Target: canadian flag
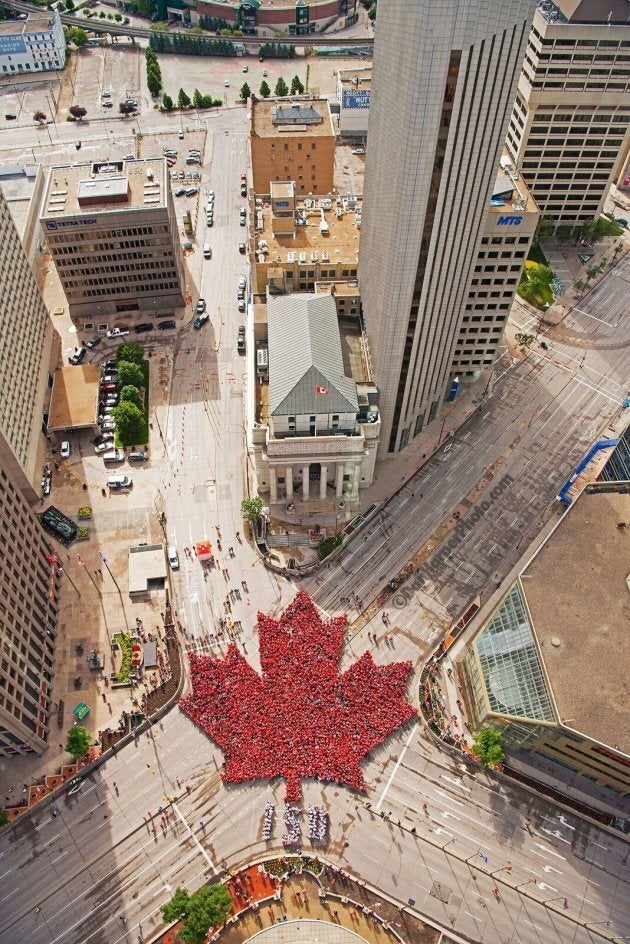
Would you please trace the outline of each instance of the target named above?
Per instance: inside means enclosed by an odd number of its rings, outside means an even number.
[[[329,395],[329,390],[324,387],[318,385],[317,387],[316,385],[316,393],[318,394],[322,394]]]

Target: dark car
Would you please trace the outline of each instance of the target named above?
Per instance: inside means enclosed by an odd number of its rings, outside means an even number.
[[[237,342],[237,350],[240,354],[245,352],[245,339],[244,335],[238,335]]]
[[[153,330],[154,326],[152,322],[148,322],[144,323],[140,323],[133,328],[136,333],[141,333],[148,332]]]
[[[173,319],[169,319],[158,323],[158,329],[161,330],[172,329],[176,327],[176,321]]]
[[[241,254],[245,254],[246,250],[246,244],[242,242],[240,243],[239,244],[239,251]]]
[[[94,336],[86,342],[86,348],[93,349],[101,343],[101,336]]]
[[[200,329],[209,319],[209,314],[204,314],[206,315],[201,315],[194,320],[193,325],[195,329]]]
[[[103,370],[103,371],[107,372],[116,369],[117,361],[114,359],[108,359],[101,365]]]

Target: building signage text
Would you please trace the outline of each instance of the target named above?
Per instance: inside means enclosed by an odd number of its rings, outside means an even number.
[[[92,225],[98,221],[94,218],[89,219],[67,220],[62,220],[46,221],[46,228],[49,230],[55,230],[59,228]]]
[[[520,225],[522,221],[522,216],[501,216],[498,220],[498,225]]]

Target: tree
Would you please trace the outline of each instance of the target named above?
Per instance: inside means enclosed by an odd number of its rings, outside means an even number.
[[[184,924],[178,933],[181,940],[189,944],[202,944],[210,928],[223,925],[229,913],[232,903],[231,895],[226,887],[221,883],[202,887],[189,896],[185,890],[177,888],[170,901],[160,908],[165,921],[183,920]]]
[[[588,280],[595,278],[599,273],[599,266],[593,265],[586,269],[586,275]]]
[[[288,95],[289,91],[288,87],[286,83],[282,77],[279,77],[277,81],[275,86],[274,93],[276,97],[283,97]]]
[[[165,111],[169,111],[173,109],[173,104],[174,106],[173,99],[166,93],[164,93],[162,99],[162,107]]]
[[[125,101],[121,101],[119,104],[119,111],[122,115],[126,116],[130,115],[134,110],[135,112],[135,107],[129,103]]]
[[[75,5],[73,1],[73,0],[66,0],[65,6],[67,11],[70,12],[74,11]]]
[[[484,728],[475,733],[472,749],[472,753],[479,761],[483,765],[487,767],[494,767],[502,762],[505,756],[502,747],[502,736],[500,732],[490,728]]]
[[[192,102],[193,106],[198,109],[202,107],[203,97],[199,89],[195,88],[193,93]]]
[[[116,353],[116,358],[117,362],[124,361],[136,364],[141,364],[144,360],[144,348],[139,344],[131,342],[126,342],[119,346]]]
[[[46,114],[41,111],[36,111],[33,116],[33,120],[39,123],[42,123],[46,121]]]
[[[80,48],[88,44],[88,36],[86,31],[80,27],[72,27],[70,31],[70,38],[76,47]]]
[[[8,815],[4,809],[0,809],[0,828],[3,827],[8,824],[9,820]]]
[[[76,725],[68,730],[65,749],[69,753],[76,759],[83,757],[88,751],[92,739],[90,733],[81,725]]]
[[[240,96],[241,100],[245,101],[251,97],[251,89],[246,81],[242,86],[240,90]]]
[[[184,88],[180,88],[178,95],[178,105],[180,109],[184,109],[189,107],[191,103],[191,99],[183,89]]]
[[[523,353],[530,347],[535,338],[534,335],[525,333],[518,333],[515,335],[515,339],[518,345],[520,351]]]
[[[254,522],[260,517],[263,506],[263,500],[258,496],[257,496],[241,501],[241,512],[244,520]]]
[[[132,385],[125,385],[120,392],[120,402],[131,402],[140,409],[142,409],[143,404],[137,387]]]
[[[300,95],[304,93],[304,87],[298,75],[295,75],[292,80],[291,85],[291,94],[294,95],[298,94]]]
[[[580,295],[586,289],[587,285],[585,281],[578,279],[574,281],[574,288]]]
[[[77,120],[82,120],[87,113],[87,109],[81,106],[72,106],[69,110],[70,114]]]
[[[129,385],[140,389],[144,384],[144,372],[139,364],[126,361],[118,361],[117,365],[118,371],[118,380],[121,387],[125,387]]]
[[[271,95],[271,90],[267,82],[263,79],[259,89],[259,93],[261,98],[267,98]]]
[[[553,237],[555,230],[555,221],[549,216],[546,215],[541,217],[537,226],[535,236],[535,242],[545,242]]]
[[[161,73],[151,68],[147,68],[147,86],[152,97],[156,98],[159,95],[162,88],[162,84]]]
[[[190,899],[190,897],[187,891],[178,887],[169,901],[160,907],[163,918],[166,922],[172,922],[184,919],[186,915]]]
[[[113,410],[113,414],[116,424],[117,434],[123,446],[130,446],[138,443],[144,438],[145,432],[145,422],[144,417],[139,408],[132,403],[127,401],[122,401]]]

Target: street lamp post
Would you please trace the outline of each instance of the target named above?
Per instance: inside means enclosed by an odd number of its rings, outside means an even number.
[[[114,575],[109,566],[108,560],[101,552],[100,556],[105,566],[117,589],[120,600],[126,627],[128,627],[128,622],[126,614],[122,592],[120,587]]]

